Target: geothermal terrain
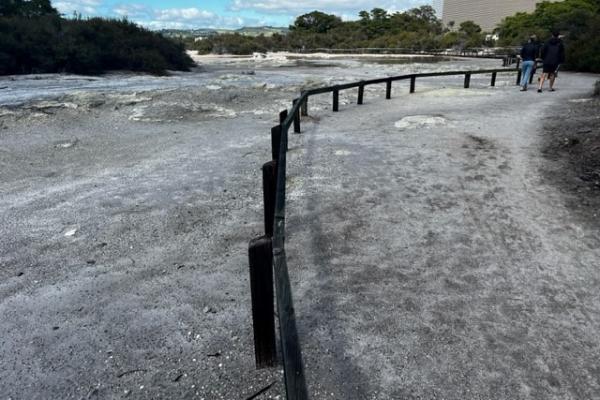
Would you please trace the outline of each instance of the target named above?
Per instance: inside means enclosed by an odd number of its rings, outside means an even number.
[[[597,76],[561,73],[554,93],[517,92],[514,74],[500,74],[495,88],[489,87],[489,76],[473,76],[471,89],[462,89],[462,77],[417,79],[417,93],[409,96],[407,82],[395,83],[392,100],[384,100],[385,87],[367,87],[364,106],[355,106],[356,91],[342,91],[339,113],[332,113],[330,96],[312,97],[299,135],[290,135],[286,248],[309,389],[312,399],[600,399],[600,296],[600,238],[598,215],[575,200],[594,190],[578,185],[575,194],[565,182],[548,175],[564,170],[559,156],[547,157],[548,126],[557,127],[566,109],[596,103],[589,96]],[[270,131],[279,114],[304,89],[364,79],[419,72],[501,67],[499,60],[436,60],[427,58],[312,56],[281,54],[264,57],[197,57],[198,69],[161,78],[117,73],[97,77],[54,75],[2,77],[0,83],[0,391],[7,399],[245,399],[270,386],[259,398],[286,398],[281,367],[257,371],[254,364],[247,254],[248,241],[262,233],[261,165],[270,159]],[[600,124],[591,110],[581,131],[590,132]],[[563,135],[554,129],[552,140]]]

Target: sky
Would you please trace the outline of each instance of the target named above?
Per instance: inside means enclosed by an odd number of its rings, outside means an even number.
[[[287,26],[293,23],[295,17],[314,10],[335,14],[346,20],[356,19],[359,11],[372,9],[378,7],[391,11],[402,11],[423,5],[431,5],[433,0],[266,0],[172,0],[168,1],[152,0],[52,0],[53,6],[68,17],[77,13],[83,16],[124,17],[150,29],[166,29],[221,28],[234,29],[246,26]]]

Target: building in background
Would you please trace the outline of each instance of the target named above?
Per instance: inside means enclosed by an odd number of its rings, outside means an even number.
[[[443,13],[444,0],[433,0],[432,2],[432,6],[434,9],[436,13],[436,16],[440,19],[442,19]]]
[[[542,0],[439,0],[437,1],[433,0],[433,5],[436,10],[438,17],[442,15],[442,21],[447,25],[453,21],[456,30],[461,22],[471,20],[482,27],[483,31],[490,32],[507,16],[511,16],[518,12],[532,12],[535,8],[536,4]]]

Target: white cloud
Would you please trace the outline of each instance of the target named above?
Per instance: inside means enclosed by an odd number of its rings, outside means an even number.
[[[152,10],[148,6],[141,4],[119,4],[114,7],[112,11],[117,15],[121,17],[138,18],[144,18],[152,16]]]
[[[389,10],[405,10],[422,5],[431,4],[431,0],[384,0],[380,1],[366,0],[307,0],[303,1],[287,0],[233,0],[230,5],[230,9],[234,11],[249,10],[261,13],[266,13],[289,14],[297,15],[315,10],[348,16],[357,14],[361,10],[370,10],[377,7]]]
[[[72,14],[75,12],[82,14],[91,15],[98,13],[98,8],[101,4],[101,0],[69,0],[65,1],[61,1],[53,2],[52,4],[60,13],[68,15]]]
[[[173,8],[169,9],[154,10],[155,18],[161,21],[196,21],[211,20],[217,17],[214,13],[196,8]]]
[[[151,29],[183,29],[206,28],[238,28],[247,25],[259,23],[259,20],[243,18],[235,16],[230,17],[217,15],[213,12],[193,7],[189,8],[179,8],[153,9],[147,6],[140,4],[121,4],[114,7],[112,11],[115,15],[122,17],[126,17],[139,24],[147,27]]]

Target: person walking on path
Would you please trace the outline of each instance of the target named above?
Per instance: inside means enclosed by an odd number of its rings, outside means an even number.
[[[521,69],[522,67],[522,76],[520,84],[521,87],[520,91],[526,91],[531,75],[535,68],[535,64],[539,54],[539,46],[536,44],[537,38],[535,35],[531,35],[526,44],[524,44],[521,50],[520,56],[522,60]]]
[[[543,62],[543,73],[539,83],[538,92],[541,93],[545,79],[549,80],[550,91],[554,91],[554,85],[558,69],[560,64],[564,63],[565,59],[565,49],[563,44],[559,37],[559,31],[554,31],[551,38],[544,45],[541,50],[541,55]]]

